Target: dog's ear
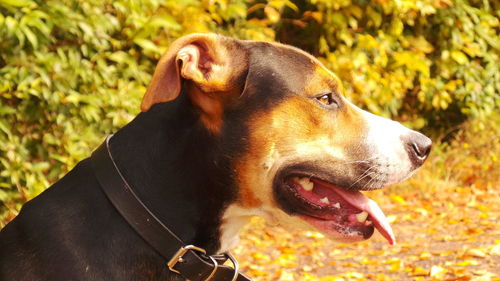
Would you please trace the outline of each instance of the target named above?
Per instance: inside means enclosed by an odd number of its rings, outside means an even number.
[[[170,101],[176,98],[181,91],[182,85],[182,79],[191,80],[194,84],[196,89],[190,91],[196,91],[191,98],[199,107],[209,107],[201,109],[210,111],[212,106],[205,96],[208,94],[231,91],[243,70],[247,68],[246,56],[242,56],[240,49],[235,47],[235,40],[214,34],[194,34],[180,38],[173,43],[167,52],[162,56],[157,66],[152,80],[142,101],[141,108],[142,111],[147,111],[153,104]]]

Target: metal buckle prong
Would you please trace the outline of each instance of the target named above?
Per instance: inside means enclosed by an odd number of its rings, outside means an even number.
[[[171,271],[180,274],[179,270],[174,269],[175,265],[179,262],[183,262],[183,257],[189,250],[193,250],[206,254],[206,252],[204,249],[197,247],[193,245],[188,245],[179,249],[168,262],[167,265]]]
[[[211,256],[207,256],[210,258],[214,265],[214,268],[211,273],[205,280],[206,281],[208,281],[212,279],[216,272],[218,267],[218,262]]]
[[[234,272],[233,277],[231,281],[236,281],[239,273],[239,265],[237,261],[231,254],[226,252],[227,253],[224,253],[231,261],[233,264],[233,268]]]

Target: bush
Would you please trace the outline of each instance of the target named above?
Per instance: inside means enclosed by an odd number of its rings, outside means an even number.
[[[308,4],[302,3],[299,13],[289,10],[288,14],[295,17],[294,21],[282,20],[279,36],[282,40],[298,45],[322,57],[327,66],[341,77],[355,101],[375,113],[389,117],[395,117],[416,129],[427,127],[441,131],[458,124],[470,117],[484,118],[500,107],[499,91],[500,87],[499,55],[500,43],[498,33],[499,23],[498,16],[499,1],[381,1],[348,1],[313,0]],[[310,29],[310,34],[300,31]]]
[[[216,32],[245,39],[277,40],[304,48],[318,57],[342,78],[351,98],[373,112],[398,119],[417,129],[425,126],[437,132],[458,124],[471,117],[486,117],[499,107],[500,72],[498,66],[500,43],[498,36],[498,1],[399,1],[393,0],[363,1],[335,0],[290,1],[286,0],[223,0],[205,1],[185,0],[179,1],[161,0],[0,0],[0,199],[3,203],[0,218],[14,215],[22,203],[36,195],[70,169],[104,139],[105,135],[115,131],[138,113],[139,103],[153,72],[156,61],[175,38],[193,32]]]

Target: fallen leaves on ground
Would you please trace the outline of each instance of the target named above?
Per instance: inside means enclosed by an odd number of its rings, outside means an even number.
[[[395,232],[398,244],[391,247],[377,232],[370,240],[352,244],[339,244],[328,239],[321,234],[309,231],[287,230],[277,226],[270,226],[261,219],[254,219],[242,234],[242,240],[239,247],[233,251],[239,260],[242,271],[257,281],[272,280],[317,280],[321,281],[373,280],[379,281],[392,280],[419,280],[478,281],[489,280],[500,281],[500,230],[499,226],[500,200],[498,188],[491,182],[484,185],[441,187],[430,192],[428,188],[405,190],[399,190],[395,187],[382,191],[369,192],[368,196],[376,200],[389,218]]]

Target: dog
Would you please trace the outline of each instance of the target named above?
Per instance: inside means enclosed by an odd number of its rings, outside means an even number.
[[[260,216],[285,226],[302,227],[319,231],[333,239],[346,242],[368,239],[376,229],[393,245],[395,239],[388,222],[378,205],[359,191],[377,189],[402,181],[423,164],[431,149],[430,139],[393,121],[373,115],[358,108],[346,99],[341,81],[315,58],[302,50],[284,44],[240,40],[212,34],[193,34],[177,39],[160,59],[141,105],[141,113],[109,139],[109,150],[120,173],[139,199],[157,219],[186,243],[205,249],[207,256],[227,252],[238,244],[238,232],[252,216]],[[85,159],[60,180],[37,197],[25,204],[18,216],[2,229],[0,236],[0,281],[52,280],[183,280],[187,279],[165,266],[166,260],[145,241],[124,218],[105,194],[89,159]]]

